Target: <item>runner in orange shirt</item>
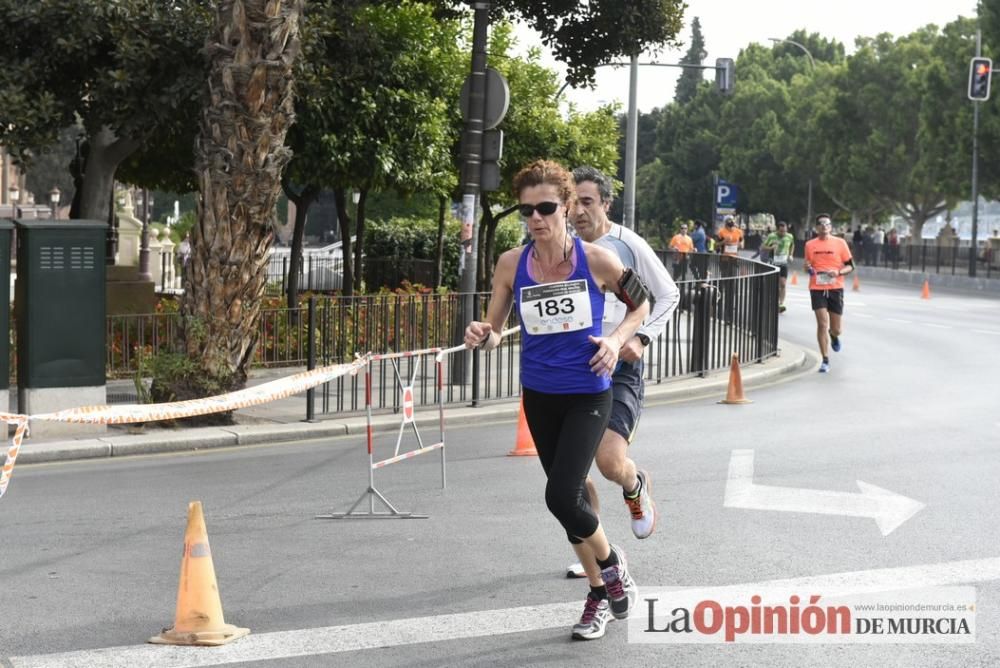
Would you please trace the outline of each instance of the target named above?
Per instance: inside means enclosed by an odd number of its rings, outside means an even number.
[[[832,223],[829,214],[821,214],[816,217],[816,237],[806,242],[804,256],[804,267],[810,276],[809,285],[811,300],[817,323],[817,337],[822,359],[819,372],[824,373],[829,371],[828,343],[835,353],[841,350],[840,336],[842,332],[842,318],[844,302],[844,276],[854,270],[854,263],[849,247],[844,240],[831,234]]]
[[[738,251],[744,248],[744,236],[742,230],[735,226],[735,219],[731,216],[726,216],[724,228],[720,229],[717,235],[718,240],[721,244],[721,251],[723,255],[732,256],[738,256]]]
[[[686,223],[681,223],[679,232],[672,237],[669,246],[674,251],[673,274],[672,278],[676,281],[685,280],[688,261],[688,253],[694,252],[694,244],[692,239],[688,234],[688,227]]]

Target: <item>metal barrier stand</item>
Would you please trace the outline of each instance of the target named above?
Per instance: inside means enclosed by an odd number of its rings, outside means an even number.
[[[421,350],[370,356],[365,373],[365,392],[367,427],[366,436],[369,461],[368,487],[346,512],[315,515],[316,519],[427,519],[428,515],[400,511],[375,487],[374,473],[377,469],[436,450],[441,450],[441,489],[446,487],[446,473],[444,423],[443,362],[440,347]],[[402,395],[402,417],[393,457],[378,461],[374,461],[371,362],[387,360],[393,365],[398,389]],[[414,418],[413,386],[417,375],[423,365],[424,355],[435,354],[435,361],[438,392],[439,442],[424,446]],[[404,385],[396,360],[400,358],[420,356],[419,364],[415,364],[408,385]],[[411,426],[417,441],[418,448],[404,453],[399,453],[403,435],[407,424]],[[368,502],[368,511],[355,511],[366,498]],[[389,511],[375,511],[376,498]]]

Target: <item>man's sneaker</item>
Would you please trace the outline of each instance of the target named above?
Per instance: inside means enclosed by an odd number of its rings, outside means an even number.
[[[567,567],[566,577],[571,579],[574,578],[586,578],[586,573],[581,562],[574,562]]]
[[[645,471],[636,471],[640,484],[639,495],[633,499],[625,497],[625,502],[631,512],[631,527],[635,536],[640,539],[646,538],[652,534],[655,528],[656,518],[656,509],[651,494],[651,483],[649,474]]]
[[[818,371],[820,373],[827,373],[829,370],[829,363],[824,361],[821,364]]]
[[[627,618],[637,599],[637,588],[628,571],[624,552],[619,548],[612,545],[611,550],[615,552],[618,558],[618,564],[602,570],[601,575],[606,587],[610,601],[611,614],[617,619],[623,619]]]
[[[579,622],[572,627],[572,639],[585,640],[597,639],[604,636],[608,622],[613,620],[607,599],[598,600],[589,595],[585,599],[585,608]]]
[[[840,338],[836,336],[830,335],[831,341],[831,347],[834,352],[840,352],[841,348],[841,344],[839,339]]]
[[[786,307],[784,304],[780,304],[779,307],[779,313],[783,313],[786,312]]]

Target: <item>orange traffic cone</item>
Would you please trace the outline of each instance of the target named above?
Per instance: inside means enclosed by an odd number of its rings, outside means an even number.
[[[861,290],[860,289],[860,285],[859,276],[855,273],[854,277],[853,282],[852,290],[856,292]]]
[[[537,452],[524,414],[523,403],[523,398],[520,403],[516,443],[515,448],[508,453],[508,456],[537,456]]]
[[[738,353],[734,352],[731,358],[731,362],[729,383],[726,398],[718,403],[727,404],[741,404],[752,403],[744,395],[744,393],[739,362],[739,357]]]
[[[798,285],[797,274],[798,273],[793,271],[792,274],[790,282],[791,285]]]
[[[929,279],[925,279],[922,290],[921,298],[926,300],[930,299]]]
[[[189,503],[188,520],[185,536],[174,626],[149,639],[149,643],[180,645],[222,645],[249,634],[249,630],[225,623],[200,500]]]

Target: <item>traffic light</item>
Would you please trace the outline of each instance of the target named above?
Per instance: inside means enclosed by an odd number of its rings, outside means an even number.
[[[480,189],[485,192],[490,192],[500,190],[501,178],[499,162],[502,157],[503,139],[503,131],[498,129],[491,129],[483,132],[483,145],[481,157],[480,176]]]
[[[716,85],[720,93],[730,95],[733,91],[735,76],[734,60],[730,58],[717,58],[715,67],[716,71]]]
[[[975,101],[988,100],[990,93],[992,62],[991,58],[975,57],[971,59],[968,92],[968,98]]]

